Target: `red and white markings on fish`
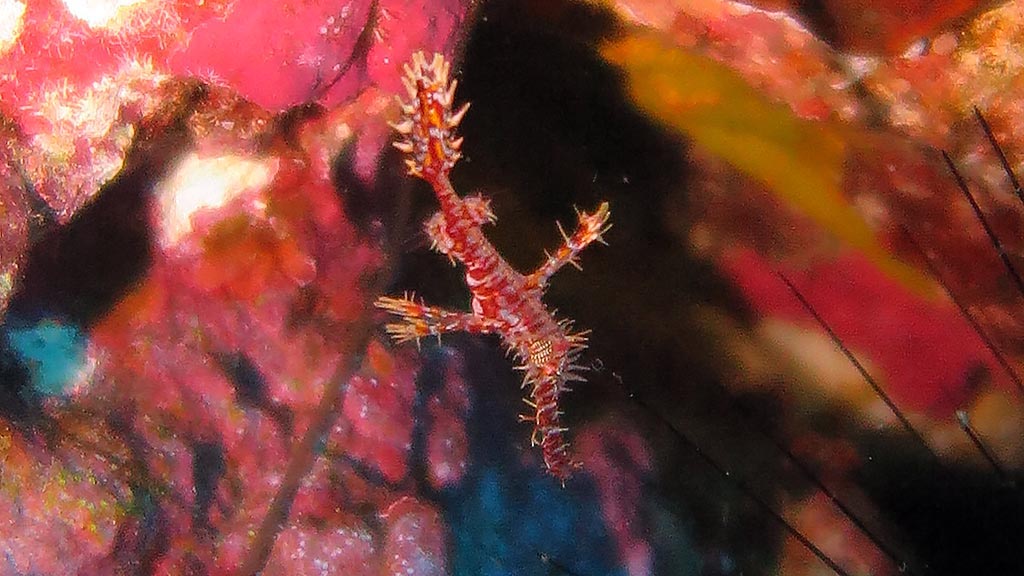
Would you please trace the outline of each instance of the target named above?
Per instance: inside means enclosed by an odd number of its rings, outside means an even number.
[[[407,154],[408,173],[426,180],[435,191],[441,208],[424,226],[435,250],[462,264],[466,271],[466,282],[472,294],[472,312],[448,311],[416,301],[415,297],[380,297],[375,304],[400,318],[385,328],[398,343],[455,331],[499,335],[521,364],[517,367],[525,373],[523,387],[530,389],[530,397],[524,400],[533,412],[520,418],[535,425],[530,442],[541,447],[548,472],[563,483],[580,464],[573,459],[560,420],[559,400],[571,381],[582,381],[582,367],[575,362],[587,343],[586,332],[571,332],[571,320],[556,320],[541,300],[550,278],[567,263],[579,268],[576,257],[590,242],[603,242],[602,236],[610,227],[608,202],[604,202],[592,213],[578,212],[578,226],[571,236],[558,225],[565,242],[533,272],[524,276],[511,267],[482,233],[482,225],[496,222],[488,200],[480,196],[458,197],[447,175],[460,157],[462,138],[454,138],[454,131],[469,107],[468,103],[453,113],[452,107],[457,81],[449,81],[450,64],[438,53],[430,61],[419,51],[406,66],[403,79],[411,101],[401,101],[403,120],[392,126],[405,138],[393,145]]]

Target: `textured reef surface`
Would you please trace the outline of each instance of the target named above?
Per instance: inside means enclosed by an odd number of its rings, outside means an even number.
[[[1024,2],[709,0],[470,1],[466,0],[0,0],[0,575],[58,574],[645,575],[649,574],[926,575],[1020,572],[1024,501],[1018,488],[1024,463],[1024,281],[1024,196],[1015,180],[1024,157]],[[559,399],[557,428],[572,478],[552,478],[523,421],[522,377],[494,334],[431,334],[416,346],[393,343],[378,299],[408,291],[445,310],[472,310],[465,271],[432,251],[424,227],[439,202],[424,183],[408,176],[391,124],[402,125],[403,65],[417,51],[443,54],[460,84],[452,105],[473,104],[459,126],[461,159],[444,179],[464,197],[487,197],[500,225],[483,231],[508,264],[524,274],[559,256],[543,250],[566,242],[554,221],[572,231],[580,210],[611,203],[615,223],[602,246],[550,280],[544,303],[590,335],[572,361],[587,381]],[[520,359],[550,355],[526,341]]]

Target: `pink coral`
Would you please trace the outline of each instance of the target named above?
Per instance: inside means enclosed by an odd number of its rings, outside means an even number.
[[[979,338],[952,305],[924,300],[882,273],[858,256],[846,255],[833,262],[823,262],[804,270],[786,269],[786,273],[850,348],[864,355],[864,360],[877,363],[880,369],[877,377],[885,379],[886,388],[897,404],[908,410],[925,413],[937,419],[946,418],[975,396],[971,374],[978,366],[987,366],[996,375],[999,369]],[[813,326],[813,321],[764,260],[749,251],[736,251],[723,261],[723,266],[758,312]]]
[[[340,7],[331,2],[269,2],[241,5],[225,2],[160,2],[151,0],[83,9],[51,0],[42,0],[22,6],[5,38],[0,38],[0,90],[4,95],[0,114],[17,125],[17,133],[5,134],[5,143],[17,147],[17,162],[60,221],[66,221],[121,169],[140,122],[172,98],[163,89],[173,76],[197,76],[231,89],[273,113],[301,103],[319,101],[331,107],[346,103],[372,83],[391,88],[400,62],[415,45],[451,51],[469,9],[467,1],[447,0],[428,9],[419,2],[353,0]],[[434,14],[430,27],[419,22],[427,12]]]
[[[275,550],[265,569],[268,574],[287,574],[318,575],[344,574],[355,576],[378,574],[376,543],[372,532],[363,525],[321,528],[290,526],[281,532]]]
[[[391,483],[400,480],[406,473],[406,456],[410,446],[413,423],[412,416],[412,398],[409,394],[415,392],[410,380],[379,379],[375,377],[356,377],[350,383],[343,405],[343,415],[352,428],[352,435],[342,443],[353,457],[370,461]],[[402,379],[411,377],[410,373]]]
[[[432,4],[429,11],[433,15],[429,27],[420,21],[428,8],[421,1],[395,0],[376,2],[353,0],[340,5],[335,2],[262,2],[248,5],[245,10],[234,10],[222,20],[210,21],[196,29],[189,45],[171,60],[171,69],[178,74],[199,76],[230,85],[246,97],[267,109],[279,110],[310,101],[318,101],[331,106],[351,99],[365,84],[376,84],[389,91],[395,87],[398,67],[416,47],[451,49],[452,36],[464,19],[468,3],[452,0]],[[252,50],[239,50],[238,46],[251,46]]]
[[[590,424],[578,434],[579,449],[586,459],[588,472],[596,485],[602,513],[606,524],[610,529],[622,563],[630,576],[649,574],[653,568],[653,552],[646,536],[639,508],[642,504],[644,477],[652,472],[653,456],[643,437],[627,423],[613,419]]]
[[[409,497],[404,497],[392,503],[383,514],[386,524],[387,533],[382,551],[385,570],[391,574],[404,574],[410,576],[440,576],[446,574],[446,555],[445,530],[439,513],[430,506]]]
[[[194,111],[187,120],[202,153],[184,155],[157,186],[151,217],[159,233],[154,260],[147,277],[92,330],[94,343],[103,350],[102,381],[84,401],[102,411],[104,403],[129,407],[122,418],[124,431],[145,447],[143,461],[150,473],[168,488],[167,528],[172,550],[159,569],[172,573],[191,562],[231,569],[248,556],[252,538],[282,484],[293,440],[304,434],[327,386],[334,383],[349,338],[345,329],[366,314],[367,282],[383,265],[380,250],[361,238],[346,217],[323,164],[305,162],[306,152],[285,147],[275,152],[253,150],[243,140],[225,148],[229,136],[217,128],[227,116],[243,132],[263,124],[260,116],[214,92],[207,107]],[[350,519],[338,516],[334,467],[322,464],[300,485],[290,525],[269,564],[288,572],[310,570],[331,559],[332,550],[351,541]],[[416,392],[408,359],[398,366],[379,345],[371,346],[366,378],[398,378],[406,401]],[[412,429],[411,413],[392,428],[374,428],[373,444],[360,453],[358,441],[342,446],[350,457],[378,461],[399,428]],[[223,471],[209,479],[200,503],[193,452],[203,444],[223,459]],[[354,549],[340,561],[359,567],[375,548],[367,535],[367,547],[357,554]],[[217,178],[191,178],[190,170],[201,174],[210,160],[222,167]],[[397,444],[389,460],[403,467],[408,440]],[[312,530],[302,521],[313,518],[330,525]],[[336,145],[331,138],[309,138],[309,144]],[[291,555],[301,543],[306,553],[305,561]],[[201,528],[205,523],[216,537],[213,541]],[[355,376],[353,390],[361,390]],[[325,130],[338,126],[320,123]]]
[[[450,352],[445,367],[442,388],[430,396],[427,402],[427,417],[431,425],[427,441],[426,454],[428,478],[434,488],[452,487],[458,483],[466,472],[469,447],[465,424],[469,416],[470,407],[468,386],[462,375],[462,362],[455,352]]]
[[[182,17],[185,11],[191,12],[191,23],[218,14],[220,2],[208,2],[202,9],[194,11],[161,2],[146,1],[111,12],[105,19],[86,21],[73,14],[64,4],[51,0],[27,3],[18,37],[0,56],[0,90],[4,95],[0,113],[18,125],[17,162],[42,198],[50,205],[60,221],[66,221],[123,167],[125,156],[135,136],[136,122],[162,105],[161,85],[169,78],[161,66],[165,55],[185,37],[188,25]],[[99,11],[87,15],[99,16]]]
[[[116,460],[94,452],[70,446],[54,454],[5,423],[0,423],[0,463],[4,472],[0,478],[0,553],[9,567],[19,573],[64,573],[81,569],[94,563],[107,554],[114,542],[120,524],[125,517],[130,495],[125,478],[116,471]]]

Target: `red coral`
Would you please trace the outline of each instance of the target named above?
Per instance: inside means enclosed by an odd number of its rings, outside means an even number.
[[[318,528],[298,526],[291,526],[283,530],[279,536],[274,553],[268,562],[264,572],[271,574],[343,574],[357,576],[379,574],[377,545],[372,531],[362,525]]]
[[[406,474],[406,457],[410,446],[413,425],[412,414],[412,396],[415,392],[411,374],[407,373],[396,380],[357,376],[350,383],[342,409],[345,420],[351,424],[352,435],[340,442],[353,457],[370,462],[391,482],[396,482]]]
[[[171,60],[171,69],[178,74],[199,76],[230,85],[247,98],[267,109],[278,110],[315,99],[316,95],[331,89],[338,79],[349,72],[360,49],[357,44],[366,27],[373,24],[372,2],[349,2],[340,8],[336,2],[290,2],[249,3],[244,10],[233,10],[223,19],[206,23],[196,29],[188,46]],[[238,46],[252,46],[252,50],[239,50]],[[352,87],[346,86],[346,96],[352,95]],[[252,43],[254,38],[260,38],[259,44]]]
[[[468,451],[468,440],[464,424],[469,416],[469,392],[468,387],[461,374],[461,360],[453,352],[449,357],[445,369],[442,389],[430,396],[427,406],[429,420],[431,427],[427,440],[426,454],[428,479],[434,488],[452,487],[461,480],[466,470]]]
[[[386,572],[392,574],[402,574],[410,576],[440,576],[446,574],[446,555],[445,530],[439,513],[433,508],[410,497],[403,497],[392,504],[383,514],[386,524],[386,535],[382,553]]]
[[[337,377],[347,326],[365,315],[366,282],[382,264],[380,251],[357,236],[324,172],[286,148],[275,155],[256,154],[241,142],[233,151],[220,145],[205,147],[203,136],[222,141],[224,133],[204,128],[218,123],[216,112],[201,110],[188,120],[206,155],[185,156],[157,186],[153,218],[161,238],[148,277],[92,330],[94,343],[104,351],[103,379],[83,402],[104,410],[104,403],[130,407],[124,419],[123,430],[144,447],[142,461],[151,475],[168,488],[167,530],[172,551],[159,568],[172,573],[191,563],[233,569],[249,552],[252,538],[282,484],[293,438],[303,435],[327,385]],[[341,503],[335,498],[334,467],[323,464],[301,484],[281,552],[269,564],[290,573],[330,560],[335,547],[349,540],[351,521],[333,512]],[[211,478],[204,521],[216,538],[195,529],[197,498],[192,452],[199,443],[212,444],[223,456],[224,475]],[[370,366],[390,379],[399,378],[408,401],[416,391],[408,361],[398,366],[379,345],[369,350]],[[204,158],[223,162],[218,178],[200,178],[202,203],[187,205],[194,182],[181,173],[204,166]],[[389,457],[383,444],[368,447],[366,456],[404,463],[408,433]],[[411,413],[381,434],[375,441],[393,444],[398,428],[412,429]],[[367,548],[339,560],[360,567],[375,553],[372,541]],[[307,564],[293,564],[292,551],[304,542]],[[310,316],[296,317],[296,306],[306,307],[309,297],[315,300]],[[313,517],[329,524],[312,530],[302,522]],[[233,373],[230,362],[245,362],[249,373]],[[237,163],[244,180],[231,179]],[[363,457],[354,441],[350,457]],[[215,109],[237,111],[236,106]]]
[[[310,101],[319,101],[331,107],[352,98],[363,86],[371,83],[390,88],[396,84],[398,66],[415,48],[450,49],[453,33],[463,21],[469,3],[452,0],[432,4],[428,9],[422,1],[383,1],[356,0],[342,4],[326,1],[251,2],[243,9],[233,10],[225,19],[206,22],[197,29],[187,47],[171,60],[171,70],[179,74],[197,76],[228,84],[249,99],[270,110],[279,110]],[[251,46],[253,50],[239,50],[237,46]],[[424,20],[431,13],[429,26]]]
[[[968,403],[977,392],[972,375],[979,366],[986,366],[996,375],[999,369],[979,338],[951,304],[928,302],[883,274],[860,256],[847,255],[829,263],[819,263],[808,269],[784,268],[785,272],[849,347],[880,367],[875,376],[885,382],[886,388],[897,404],[905,409],[925,413],[936,419],[949,418],[956,409]],[[723,267],[759,313],[814,326],[813,321],[764,260],[748,251],[736,251],[723,260]]]
[[[117,472],[116,459],[73,445],[52,453],[0,421],[0,466],[4,470],[0,480],[0,552],[9,568],[19,573],[60,573],[75,572],[99,561],[108,552],[115,541],[119,525],[125,516],[130,494],[124,476]],[[108,446],[112,453],[116,446]]]
[[[855,53],[898,54],[906,49],[907,45],[920,38],[930,36],[984,3],[977,0],[954,0],[937,4],[928,0],[824,0],[805,12],[804,18],[808,20],[841,49]],[[802,4],[793,0],[747,0],[751,4],[769,10],[794,9]]]
[[[373,83],[389,87],[397,80],[397,63],[417,46],[451,50],[469,9],[468,2],[449,0],[433,2],[429,8],[417,2],[355,0],[340,7],[330,2],[271,2],[239,4],[217,0],[204,2],[164,2],[153,0],[81,12],[54,0],[30,1],[11,28],[12,37],[0,39],[0,69],[18,72],[0,74],[0,90],[4,95],[0,113],[17,125],[17,162],[61,221],[67,220],[121,169],[140,122],[166,104],[169,96],[162,88],[174,75],[197,76],[227,87],[272,112],[316,100],[333,107],[346,102]],[[431,13],[430,25],[420,21]]]

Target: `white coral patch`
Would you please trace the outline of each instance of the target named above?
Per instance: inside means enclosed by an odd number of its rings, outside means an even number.
[[[121,9],[141,3],[144,0],[64,0],[65,8],[75,17],[86,22],[90,28],[107,28],[118,15]]]
[[[41,196],[52,205],[60,222],[66,222],[103,185],[122,170],[124,157],[135,136],[135,127],[122,111],[127,107],[139,109],[143,116],[160,104],[158,88],[167,77],[156,71],[148,58],[123,60],[118,69],[102,76],[90,84],[76,84],[65,77],[55,78],[42,84],[37,92],[28,93],[21,112],[36,118],[34,133],[28,135],[31,145],[24,150],[23,165],[30,178],[40,188]],[[58,181],[61,198],[59,202],[51,195],[56,191],[47,181]]]
[[[17,0],[0,0],[0,56],[16,44],[23,27],[24,13],[26,8],[26,4]]]
[[[258,191],[266,187],[272,180],[278,169],[278,159],[258,159],[234,155],[202,157],[192,153],[181,159],[174,170],[156,188],[161,243],[166,247],[175,246],[193,231],[192,217],[199,211],[221,207],[244,194]]]

